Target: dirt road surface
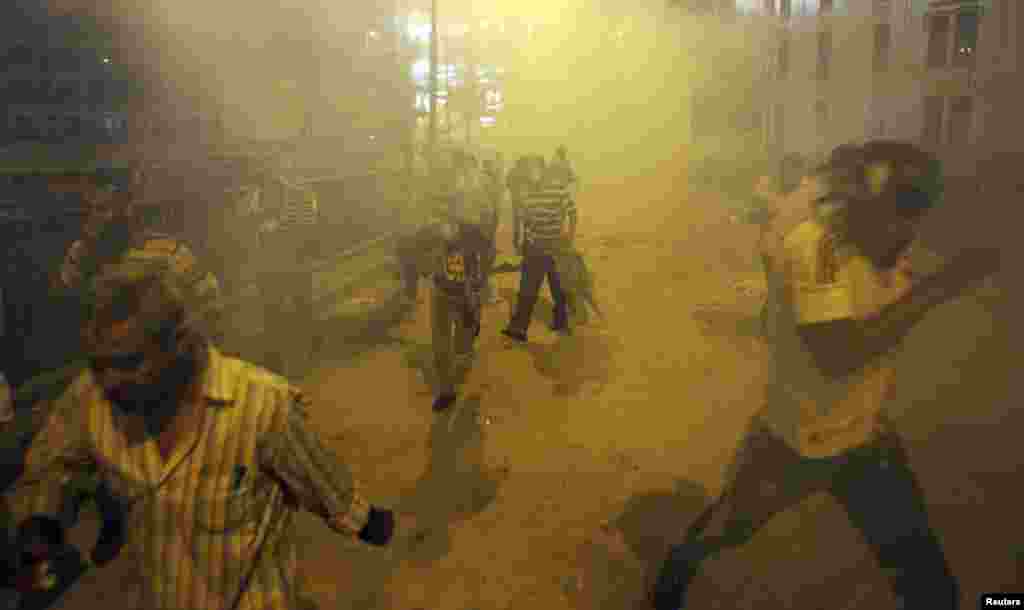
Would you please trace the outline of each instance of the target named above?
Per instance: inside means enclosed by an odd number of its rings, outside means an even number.
[[[763,288],[753,256],[754,230],[730,224],[714,198],[686,197],[684,185],[665,176],[591,185],[581,196],[581,242],[593,266],[607,318],[562,339],[547,329],[551,304],[538,306],[529,346],[508,346],[500,336],[515,296],[517,275],[499,277],[501,301],[486,308],[477,359],[458,406],[449,414],[433,415],[427,303],[421,303],[414,319],[347,351],[344,358],[323,359],[303,382],[317,402],[313,417],[325,440],[355,469],[372,501],[418,515],[418,530],[386,551],[348,545],[309,515],[299,523],[305,545],[302,566],[321,607],[370,610],[645,609],[644,592],[667,547],[721,488],[726,466],[750,416],[759,407],[766,350],[757,335],[756,313]],[[898,396],[892,407],[953,569],[962,582],[964,608],[974,607],[982,591],[1024,591],[1024,535],[1019,518],[1024,415],[1016,402],[1020,350],[1009,285],[1002,276],[986,288],[941,309],[915,331],[900,364]],[[882,573],[835,501],[818,495],[778,517],[747,546],[710,561],[692,592],[692,608],[885,610],[898,608]],[[135,586],[128,558],[88,576],[64,601],[61,608],[131,607],[122,601]],[[75,536],[87,541],[96,524],[85,523]]]

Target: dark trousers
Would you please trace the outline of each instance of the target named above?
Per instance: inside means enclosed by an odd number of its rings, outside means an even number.
[[[549,254],[533,249],[527,245],[522,264],[522,270],[517,304],[509,326],[510,331],[526,334],[532,317],[533,310],[539,297],[540,290],[545,278],[547,278],[554,302],[553,325],[557,329],[567,326],[567,303],[554,257]]]
[[[402,261],[400,264],[400,273],[402,285],[402,295],[406,298],[412,301],[417,301],[420,275],[418,266],[415,260],[412,261]]]
[[[440,394],[455,394],[458,383],[462,374],[468,372],[474,344],[478,329],[478,324],[470,324],[465,312],[465,299],[450,294],[436,284],[432,290],[431,311],[432,347]]]
[[[844,509],[854,527],[858,529],[888,577],[894,592],[904,608],[955,609],[959,603],[959,587],[947,564],[939,540],[930,527],[920,487],[908,464],[907,455],[897,435],[890,433],[870,444],[830,458],[815,459],[803,458],[780,438],[763,428],[757,428],[745,441],[732,482],[721,498],[701,515],[689,529],[684,543],[673,547],[659,573],[654,598],[656,610],[674,610],[685,607],[685,594],[702,561],[725,549],[745,544],[775,515],[819,491],[829,492]],[[704,533],[714,521],[724,521],[717,535],[708,536]]]
[[[100,537],[117,536],[124,534],[124,508],[104,481],[99,481],[93,494],[79,493],[68,494],[63,500],[59,510],[59,519],[66,530],[71,528],[79,521],[79,514],[84,503],[91,497],[94,501],[102,521]]]

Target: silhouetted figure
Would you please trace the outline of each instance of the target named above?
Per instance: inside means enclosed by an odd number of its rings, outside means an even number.
[[[686,592],[704,560],[725,549],[746,543],[776,514],[820,490],[834,496],[872,550],[904,608],[957,608],[960,589],[946,562],[938,537],[931,530],[920,488],[910,468],[900,436],[889,426],[885,411],[887,390],[893,378],[893,355],[908,332],[935,307],[954,298],[998,267],[998,253],[986,251],[965,252],[935,275],[912,281],[906,269],[904,256],[915,239],[920,220],[940,196],[937,162],[911,144],[880,141],[837,148],[823,172],[829,190],[817,203],[816,216],[788,232],[770,261],[784,276],[770,296],[778,302],[772,362],[773,375],[763,409],[755,416],[736,458],[725,493],[690,528],[683,543],[673,547],[661,569],[652,597],[657,610],[686,608]]]

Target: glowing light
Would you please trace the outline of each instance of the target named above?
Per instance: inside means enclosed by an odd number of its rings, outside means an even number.
[[[429,42],[431,35],[431,27],[429,23],[425,24],[409,24],[408,29],[408,35],[413,41],[420,42]]]
[[[482,126],[493,126],[496,122],[496,117],[491,117],[485,116],[480,118],[480,122]]]
[[[421,59],[413,64],[413,73],[415,77],[421,78],[426,76],[429,74],[430,68],[429,60]]]
[[[110,64],[111,62],[111,58],[107,57],[106,57],[102,60],[104,64]]]
[[[368,31],[368,36],[372,39],[376,40],[379,36],[379,33],[375,31]]]

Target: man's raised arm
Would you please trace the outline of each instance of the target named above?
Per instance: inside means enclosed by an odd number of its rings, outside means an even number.
[[[956,298],[973,285],[995,272],[999,265],[999,253],[993,250],[971,250],[961,254],[940,270],[915,282],[906,294],[885,306],[875,315],[868,317],[850,317],[818,322],[802,323],[799,328],[801,337],[820,369],[829,377],[842,377],[854,373],[898,346],[910,331],[934,308]]]

